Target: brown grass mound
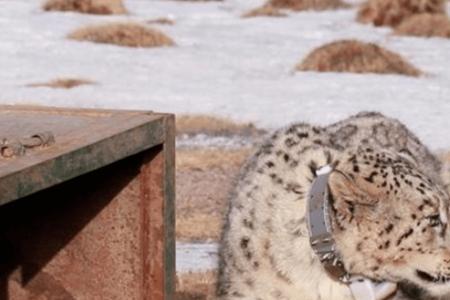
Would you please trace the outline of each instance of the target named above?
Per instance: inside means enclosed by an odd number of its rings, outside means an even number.
[[[306,10],[326,10],[331,9],[346,8],[350,6],[340,0],[269,0],[268,5],[269,5],[275,8],[282,9],[289,9],[297,11]]]
[[[222,135],[229,136],[234,135],[255,136],[263,134],[265,131],[257,128],[251,123],[240,123],[229,119],[208,115],[181,115],[176,117],[177,134],[186,134],[190,135],[195,134],[202,133],[210,135]]]
[[[262,16],[275,17],[284,17],[288,15],[282,12],[281,12],[279,8],[276,8],[269,4],[268,4],[258,8],[254,9],[242,15],[243,18],[258,17]]]
[[[128,12],[123,4],[122,0],[47,0],[43,6],[44,11],[73,11],[82,13],[95,14],[107,15],[114,14],[124,14]]]
[[[171,19],[163,17],[159,18],[158,18],[150,20],[147,21],[148,24],[153,24],[170,25],[174,25],[175,23],[175,21]]]
[[[70,89],[78,86],[85,85],[90,85],[95,84],[95,82],[90,80],[75,78],[60,78],[62,79],[57,79],[47,82],[29,84],[26,86],[31,87],[48,87],[53,88]]]
[[[422,14],[418,15],[412,16],[403,21],[400,25],[396,27],[394,33],[398,35],[403,35],[425,37],[439,37],[450,38],[450,19],[446,15],[430,14]]]
[[[176,291],[176,295],[175,299],[180,300],[209,300],[216,299],[215,294],[215,289],[217,278],[217,273],[214,271],[209,271],[205,272],[193,272],[177,274]]]
[[[411,76],[418,76],[422,73],[416,68],[406,61],[399,55],[372,43],[366,43],[354,40],[343,40],[330,43],[316,49],[305,58],[300,64],[296,66],[296,70],[303,71],[336,72],[367,73],[392,74],[399,74]]]
[[[110,23],[106,24],[89,26],[77,30],[69,34],[68,38],[80,41],[88,41],[98,43],[113,44],[121,46],[134,47],[152,47],[171,46],[175,45],[174,41],[159,30],[153,29],[134,23]]]
[[[416,14],[430,13],[431,14],[446,14],[446,0],[369,0],[361,6],[358,12],[357,19],[359,22],[366,23],[372,23],[376,26],[390,26],[394,27],[400,24],[404,20],[409,17]]]

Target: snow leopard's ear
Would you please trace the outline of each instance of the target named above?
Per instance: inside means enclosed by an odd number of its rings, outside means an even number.
[[[380,191],[373,185],[369,185],[354,178],[339,170],[335,170],[330,174],[329,181],[329,188],[333,202],[333,207],[340,213],[344,215],[352,215],[354,213],[356,206],[362,206],[369,209],[374,207],[377,205],[379,197],[376,197]]]

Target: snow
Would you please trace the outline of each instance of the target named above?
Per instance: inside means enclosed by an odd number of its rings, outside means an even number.
[[[195,272],[216,269],[218,264],[218,243],[185,243],[177,242],[176,247],[176,266],[178,272]]]
[[[248,137],[236,136],[212,136],[204,134],[197,134],[193,136],[185,135],[176,138],[176,144],[178,149],[189,148],[216,148],[234,150],[242,148],[251,147],[255,145],[259,140]]]
[[[210,113],[244,121],[251,121],[260,126],[274,128],[296,121],[305,121],[320,124],[330,123],[362,110],[377,110],[399,119],[407,124],[421,139],[435,150],[450,148],[450,139],[446,138],[450,121],[447,115],[450,111],[450,41],[438,38],[426,39],[393,36],[389,29],[362,25],[355,22],[356,9],[320,12],[290,13],[288,18],[261,18],[243,19],[239,17],[245,10],[263,4],[261,0],[226,0],[222,2],[193,2],[128,0],[124,1],[132,14],[125,16],[92,16],[73,13],[42,12],[39,0],[0,0],[0,104],[32,104],[75,107],[140,109],[179,113]],[[374,42],[401,54],[428,75],[418,78],[389,75],[366,75],[305,72],[293,73],[294,66],[314,48],[328,42],[345,37]],[[175,26],[154,25],[176,40],[177,48],[133,49],[114,46],[71,41],[64,37],[79,26],[117,20],[144,21],[159,17],[169,17],[175,20]],[[46,81],[59,77],[79,77],[94,80],[99,84],[67,90],[24,87],[30,83]]]

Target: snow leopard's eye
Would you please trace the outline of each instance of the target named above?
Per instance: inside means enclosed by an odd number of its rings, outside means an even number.
[[[427,218],[429,221],[429,225],[432,227],[441,226],[442,224],[442,220],[441,222],[439,214],[435,214],[435,215],[428,216]]]

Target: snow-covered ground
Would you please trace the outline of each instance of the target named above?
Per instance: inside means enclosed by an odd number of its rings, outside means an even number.
[[[178,149],[189,148],[209,148],[232,149],[237,149],[245,147],[250,147],[256,144],[258,140],[247,137],[235,136],[211,136],[203,134],[198,134],[193,136],[184,135],[177,137],[176,144]]]
[[[195,272],[216,269],[218,264],[218,243],[182,243],[178,242],[176,246],[176,263],[178,272]]]
[[[292,13],[286,18],[263,18],[243,19],[239,16],[247,9],[261,4],[260,0],[227,0],[213,3],[139,0],[124,0],[131,14],[127,16],[92,16],[73,13],[51,13],[40,11],[40,0],[0,0],[0,104],[42,104],[60,106],[142,109],[179,113],[212,113],[244,121],[252,121],[263,127],[278,127],[294,121],[307,121],[324,124],[338,120],[361,110],[378,110],[402,120],[434,149],[450,148],[448,133],[450,126],[450,41],[438,38],[426,39],[392,36],[389,29],[362,25],[355,22],[356,9],[334,11]],[[418,78],[399,76],[341,74],[293,73],[294,66],[314,48],[327,42],[343,38],[356,38],[377,43],[401,54],[428,75]],[[72,41],[65,38],[68,33],[83,25],[115,20],[128,20],[141,21],[168,16],[177,21],[174,26],[156,25],[176,41],[178,47],[153,49],[134,49]],[[98,81],[98,85],[84,86],[70,90],[24,87],[30,83],[46,81],[59,77],[80,77]]]

